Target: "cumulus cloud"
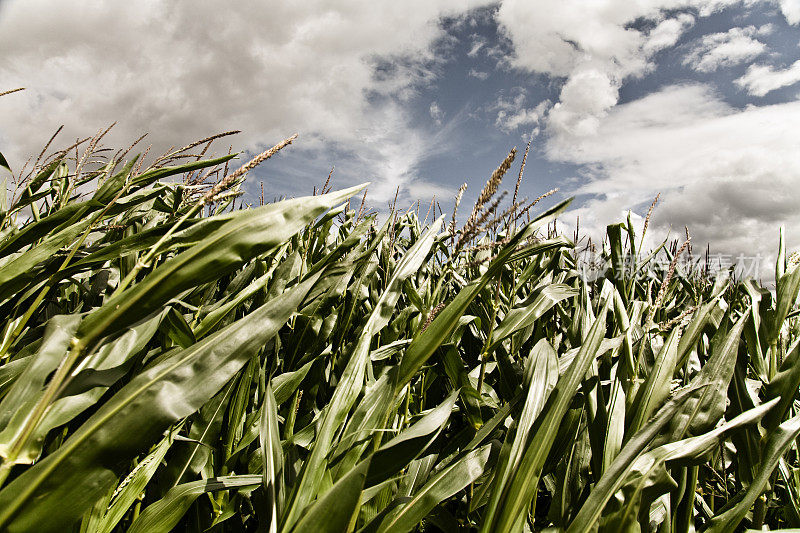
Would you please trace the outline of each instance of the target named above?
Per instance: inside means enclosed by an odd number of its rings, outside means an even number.
[[[550,156],[558,160],[581,164],[587,169],[584,182],[575,185],[573,193],[590,195],[591,199],[576,211],[582,225],[599,231],[602,225],[618,218],[627,209],[646,206],[658,192],[662,192],[662,200],[653,219],[653,227],[663,232],[670,226],[679,230],[688,225],[699,248],[709,241],[713,250],[724,253],[769,256],[775,252],[777,225],[786,224],[791,247],[800,245],[800,215],[796,207],[800,200],[800,143],[793,131],[800,120],[800,101],[776,105],[738,109],[729,106],[707,85],[672,86],[632,102],[616,106],[598,124],[596,136],[574,139],[566,146],[561,138],[551,138],[548,147]]]
[[[666,0],[591,2],[576,0],[543,0],[535,2],[524,0],[504,0],[497,11],[496,19],[503,33],[513,45],[513,54],[506,61],[511,68],[562,77],[566,80],[560,100],[554,107],[552,122],[556,134],[582,135],[592,133],[597,124],[618,101],[618,90],[626,79],[643,75],[654,68],[652,57],[660,50],[675,45],[686,30],[694,24],[696,18],[685,11],[691,11],[703,18],[729,5],[738,4],[740,0]],[[713,71],[715,65],[734,62],[743,55],[752,58],[756,52],[763,53],[763,45],[744,35],[739,38],[717,50],[709,42],[708,59],[701,57],[696,62]],[[794,0],[781,2],[783,12],[789,22],[795,23]],[[583,82],[591,84],[593,91],[582,91],[576,87]],[[725,38],[735,37],[735,33]]]
[[[658,51],[675,45],[696,20],[687,10],[702,18],[738,1],[732,0],[656,0],[640,2],[606,2],[505,0],[497,12],[498,23],[514,49],[506,64],[516,69],[547,74],[564,79],[560,96],[547,117],[547,154],[550,159],[580,165],[571,192],[590,198],[574,214],[580,216],[582,226],[593,226],[598,231],[630,208],[646,207],[658,192],[664,193],[656,224],[662,231],[671,225],[689,224],[697,242],[710,241],[718,251],[769,254],[774,251],[776,224],[783,223],[800,236],[800,218],[795,207],[800,199],[800,144],[792,130],[800,118],[800,101],[768,107],[732,108],[706,85],[674,86],[619,106],[619,90],[627,79],[639,77],[654,68],[653,59]],[[771,33],[773,26],[738,28],[702,39],[686,61],[704,72],[752,59],[767,50],[756,38]],[[738,83],[757,96],[800,80],[800,62],[785,70],[755,65]],[[780,7],[789,24],[800,22],[788,2],[781,2]]]
[[[459,0],[411,0],[400,5],[364,0],[292,3],[245,1],[227,6],[222,17],[217,3],[205,2],[150,0],[143,2],[58,2],[54,0],[11,0],[0,5],[0,77],[5,87],[26,86],[28,91],[0,99],[1,132],[4,154],[18,162],[41,146],[58,124],[66,124],[62,138],[67,142],[118,121],[116,136],[120,145],[147,131],[155,151],[228,129],[243,129],[236,145],[253,150],[270,145],[298,130],[302,139],[293,150],[309,149],[334,141],[337,149],[357,151],[364,175],[378,180],[370,194],[393,194],[395,185],[415,180],[413,168],[429,147],[424,133],[411,127],[402,106],[415,86],[431,77],[426,64],[434,59],[430,46],[443,35],[438,18],[474,7],[478,2]]]
[[[796,24],[800,23],[800,0],[780,0],[780,7],[783,14],[787,21],[791,24]]]
[[[514,55],[507,61],[514,68],[567,78],[560,101],[555,109],[554,123],[558,129],[575,128],[574,133],[591,131],[593,126],[617,101],[617,92],[624,78],[641,75],[652,68],[650,57],[659,50],[675,44],[681,35],[694,21],[694,17],[685,13],[672,17],[664,17],[664,9],[678,10],[691,7],[700,8],[701,14],[710,12],[724,2],[717,0],[669,0],[638,2],[584,2],[577,0],[548,0],[532,3],[525,0],[505,0],[498,10],[496,17],[501,29],[513,45]],[[590,83],[596,92],[580,94],[577,86],[584,82]],[[650,21],[641,30],[631,24],[636,21]]]
[[[611,61],[618,58],[622,71],[636,71],[644,66],[638,53],[641,41],[641,32],[624,27],[625,22],[633,20],[635,14],[622,2],[589,3],[576,1],[564,1],[552,0],[533,3],[522,0],[505,0],[497,11],[496,19],[514,47],[514,55],[508,60],[512,66],[520,69],[551,74],[557,76],[568,76],[577,66],[588,58]]]
[[[587,67],[573,73],[561,90],[560,101],[556,103],[549,117],[549,123],[556,135],[562,134],[582,136],[592,135],[596,133],[600,122],[608,110],[616,104],[618,99],[618,84],[602,70],[594,67]]]
[[[733,28],[725,32],[715,33],[703,36],[684,60],[684,64],[689,65],[697,71],[709,73],[721,67],[730,67],[753,59],[766,51],[766,45],[753,37],[759,30],[754,26],[739,28]]]
[[[800,82],[800,59],[787,68],[783,69],[778,68],[768,65],[751,65],[743,76],[734,81],[740,86],[747,90],[749,94],[760,97],[762,97],[775,90]]]

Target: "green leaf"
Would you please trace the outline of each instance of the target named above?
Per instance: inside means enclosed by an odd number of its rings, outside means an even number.
[[[26,429],[33,414],[34,407],[40,399],[48,377],[55,371],[66,354],[71,341],[80,321],[80,315],[59,315],[49,321],[45,332],[43,341],[39,349],[16,380],[0,404],[0,456],[5,461],[11,460],[13,464],[30,463],[37,459],[40,452],[44,434],[38,434],[37,438],[31,439],[33,427]]]
[[[206,480],[201,480],[180,485],[171,489],[162,499],[148,506],[134,522],[128,530],[128,533],[169,533],[178,523],[181,518],[196,499],[203,494],[217,491],[247,488],[259,485],[263,481],[260,475],[240,475],[238,476],[228,476]]]
[[[253,258],[275,248],[329,208],[359,191],[364,186],[358,186],[327,195],[289,200],[251,210],[241,211],[225,216],[225,223],[215,230],[210,231],[195,245],[165,262],[137,284],[120,293],[113,295],[101,308],[90,315],[82,322],[77,335],[86,346],[99,336],[111,334],[123,324],[132,322],[152,312],[183,291],[231,272]]]
[[[518,245],[533,234],[538,228],[550,221],[567,208],[571,199],[557,205],[544,213],[527,225],[518,233],[514,235],[500,251],[482,276],[459,291],[458,295],[439,313],[424,332],[417,336],[408,348],[397,371],[398,375],[395,386],[397,390],[401,389],[427,360],[458,325],[458,318],[463,315],[471,302],[480,292],[500,271],[506,262],[517,250]]]
[[[779,405],[764,417],[764,428],[768,433],[774,431],[783,420],[793,403],[800,386],[800,338],[791,346],[778,372],[766,386],[764,392],[764,399],[769,400],[775,398],[780,398]]]
[[[787,317],[792,306],[795,305],[800,287],[800,269],[796,266],[788,272],[776,280],[777,292],[774,326],[768,338],[769,342],[774,342],[778,337],[783,324]]]
[[[742,426],[756,422],[768,411],[775,406],[776,400],[745,412],[731,420],[702,435],[669,443],[656,448],[640,456],[633,464],[625,476],[625,480],[620,488],[623,498],[621,507],[603,518],[602,523],[605,531],[628,531],[637,529],[640,510],[648,510],[652,502],[659,496],[677,488],[677,486],[665,467],[675,464],[685,465],[690,464],[697,464],[708,457],[711,452],[718,450],[722,438],[732,431]],[[646,528],[649,524],[641,524],[642,528]]]
[[[495,513],[500,508],[504,490],[518,469],[530,437],[530,433],[536,420],[546,405],[551,393],[556,386],[559,378],[557,354],[546,339],[541,339],[534,347],[527,359],[525,368],[527,393],[521,414],[515,418],[516,427],[514,431],[507,434],[507,439],[513,435],[513,440],[507,440],[501,451],[501,458],[498,462],[492,483],[492,490],[487,503],[488,515]]]
[[[369,349],[373,336],[388,323],[389,318],[400,295],[400,290],[405,279],[415,273],[428,254],[442,220],[441,216],[406,254],[397,266],[387,287],[375,305],[359,337],[318,427],[314,446],[305,463],[299,479],[287,504],[288,510],[281,525],[282,529],[292,528],[296,523],[302,510],[316,497],[325,471],[324,466],[326,457],[331,449],[333,438],[362,389],[367,365],[369,361]]]
[[[313,503],[291,531],[299,533],[310,531],[325,533],[337,533],[348,530],[359,504],[367,473],[370,464],[368,459],[357,466],[339,480],[323,495]]]
[[[152,444],[171,424],[195,412],[229,380],[271,338],[293,313],[316,281],[317,275],[294,287],[280,298],[269,302],[247,316],[187,349],[178,352],[138,375],[104,404],[57,450],[18,477],[0,492],[0,527],[9,531],[55,531],[75,522],[115,480],[127,462]]]
[[[40,273],[34,268],[41,263],[52,258],[57,252],[73,243],[93,222],[89,219],[85,219],[49,237],[39,244],[6,263],[0,271],[0,301],[6,300],[18,292],[23,290],[28,284],[39,281]]]
[[[63,388],[59,397],[51,403],[45,416],[35,429],[31,438],[40,445],[49,431],[67,423],[86,410],[94,406],[112,385],[118,382],[130,369],[134,362],[132,359],[143,350],[154,336],[163,318],[172,308],[168,307],[163,311],[124,329],[121,335],[101,345],[99,349],[74,370],[70,379]]]
[[[670,395],[671,383],[678,355],[679,328],[674,328],[662,346],[644,385],[640,390],[633,407],[633,415],[626,431],[630,436],[641,429],[654,412],[666,402]]]
[[[673,419],[667,432],[660,438],[662,443],[703,433],[715,426],[725,412],[727,400],[727,393],[736,363],[738,348],[744,324],[747,319],[747,314],[743,314],[735,323],[725,337],[713,346],[711,356],[691,383],[699,388],[699,395],[690,400],[691,405],[679,412]]]
[[[421,454],[434,440],[440,433],[449,418],[458,396],[457,390],[452,393],[440,404],[407,429],[385,444],[369,458],[370,463],[365,486],[373,486],[388,479]]]
[[[167,452],[173,443],[174,431],[168,435],[156,446],[154,450],[143,459],[120,484],[112,495],[105,514],[93,524],[89,524],[89,529],[101,533],[110,533],[123,518],[128,510],[144,490],[146,486],[160,466]]]
[[[181,165],[159,167],[148,170],[135,177],[130,183],[132,189],[142,188],[155,182],[174,175],[182,174],[196,170],[217,166],[225,163],[240,155],[237,153],[233,153],[217,158],[207,159],[195,161]]]
[[[521,306],[510,310],[492,334],[492,343],[488,346],[487,351],[491,352],[504,340],[515,332],[520,330],[532,324],[557,303],[568,298],[575,297],[579,292],[565,284],[554,283],[545,285],[533,293]]]
[[[436,473],[408,500],[380,520],[377,531],[381,533],[403,533],[413,530],[421,520],[439,504],[462,490],[477,479],[483,473],[489,459],[491,445],[486,445],[467,453]]]
[[[576,533],[586,531],[591,531],[599,519],[606,504],[623,484],[627,474],[636,460],[653,439],[667,427],[674,416],[688,405],[692,406],[690,400],[699,396],[703,389],[708,388],[707,384],[686,387],[680,391],[661,408],[652,419],[629,440],[625,444],[613,461],[605,470],[567,529],[567,533]]]
[[[282,472],[283,468],[283,453],[280,440],[278,423],[277,404],[271,387],[268,383],[264,395],[264,403],[262,411],[261,429],[259,433],[261,450],[264,458],[263,477],[263,486],[266,497],[267,513],[269,520],[268,532],[277,533],[278,523],[278,509],[282,506],[283,494]]]
[[[4,157],[2,153],[0,153],[0,166],[4,167],[5,168],[10,172],[11,172],[11,170],[10,166],[5,157]]]
[[[608,298],[566,373],[560,377],[555,389],[551,394],[547,405],[540,415],[541,420],[537,420],[537,428],[531,435],[518,467],[507,485],[496,488],[503,491],[496,508],[487,509],[481,528],[482,531],[508,531],[512,529],[536,496],[543,467],[571,401],[591,364],[596,356],[606,329],[606,316],[611,300]]]
[[[763,491],[782,456],[800,433],[800,414],[778,426],[776,430],[767,437],[764,447],[758,475],[748,487],[737,495],[724,507],[722,511],[711,519],[706,531],[710,533],[723,533],[735,530],[750,508]]]

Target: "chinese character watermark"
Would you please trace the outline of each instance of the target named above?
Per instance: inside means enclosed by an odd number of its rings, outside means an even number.
[[[664,256],[650,257],[642,256],[638,257],[627,254],[621,256],[614,262],[607,256],[586,249],[577,256],[577,270],[583,279],[590,281],[605,277],[631,279],[645,279],[651,277],[662,277],[670,268],[671,260]],[[741,253],[737,255],[719,253],[705,255],[700,259],[687,256],[679,258],[676,264],[676,269],[683,273],[699,275],[711,279],[715,279],[720,276],[733,276],[740,279],[751,278],[758,278],[764,261],[760,254],[752,255]]]

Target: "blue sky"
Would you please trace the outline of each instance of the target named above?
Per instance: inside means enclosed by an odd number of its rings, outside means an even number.
[[[778,225],[786,225],[790,246],[800,246],[800,135],[800,0],[748,1],[716,0],[506,0],[494,3],[460,0],[390,2],[339,1],[218,3],[149,1],[128,5],[115,2],[58,2],[54,0],[0,1],[0,89],[26,86],[28,91],[0,99],[0,148],[16,166],[45,142],[58,125],[65,124],[63,143],[117,121],[112,141],[122,145],[148,130],[154,152],[226,129],[243,129],[233,145],[254,153],[297,131],[300,139],[248,178],[251,195],[263,181],[266,197],[304,195],[323,182],[333,164],[335,187],[371,180],[368,204],[383,210],[398,188],[401,206],[436,195],[447,211],[460,184],[468,183],[466,202],[475,197],[489,174],[515,145],[520,154],[504,186],[511,190],[526,142],[533,141],[520,194],[531,198],[557,186],[561,197],[578,197],[565,223],[579,216],[585,230],[597,233],[631,209],[641,216],[657,192],[663,195],[653,221],[654,237],[689,226],[697,246],[709,241],[719,252],[770,255],[775,249]]]

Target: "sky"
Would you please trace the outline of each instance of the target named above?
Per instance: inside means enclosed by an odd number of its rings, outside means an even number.
[[[572,209],[561,219],[567,227],[578,219],[585,233],[600,235],[607,224],[622,221],[629,210],[638,224],[656,194],[662,194],[650,225],[652,237],[682,236],[687,225],[696,249],[710,244],[712,252],[763,258],[766,270],[776,250],[779,226],[785,226],[789,251],[800,247],[800,13],[800,0],[504,0],[498,3],[467,0],[311,0],[303,2],[113,1],[0,0],[0,91],[24,86],[27,90],[0,98],[0,150],[15,169],[40,149],[60,124],[62,145],[118,122],[106,144],[125,147],[145,132],[154,154],[224,130],[239,129],[243,132],[228,142],[246,158],[297,132],[299,139],[248,177],[249,198],[255,198],[262,182],[267,199],[305,195],[324,182],[332,166],[334,188],[370,181],[367,204],[383,210],[398,192],[398,205],[429,204],[433,194],[447,212],[461,183],[469,184],[463,206],[476,198],[483,184],[513,146],[520,152],[502,188],[512,190],[526,143],[532,141],[520,196],[532,198],[557,186],[560,191],[547,202],[575,196]]]

